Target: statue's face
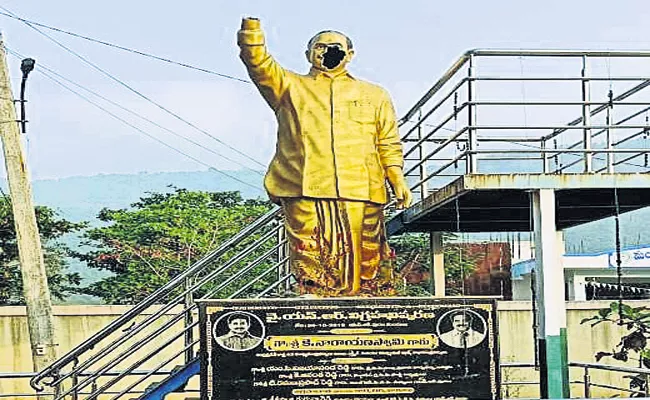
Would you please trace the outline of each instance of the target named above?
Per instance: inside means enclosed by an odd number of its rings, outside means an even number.
[[[324,71],[335,73],[345,70],[347,65],[351,60],[354,54],[354,50],[348,48],[347,40],[345,36],[335,32],[326,32],[318,35],[311,42],[311,46],[306,52],[307,58],[314,68]]]

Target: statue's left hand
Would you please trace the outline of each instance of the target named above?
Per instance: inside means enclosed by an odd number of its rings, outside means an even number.
[[[412,195],[405,180],[403,173],[402,168],[398,166],[391,166],[386,169],[387,178],[390,184],[397,200],[397,208],[400,209],[408,208],[412,202]]]

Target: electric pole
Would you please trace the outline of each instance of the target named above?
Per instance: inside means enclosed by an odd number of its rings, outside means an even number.
[[[16,233],[24,296],[26,301],[28,322],[34,371],[42,370],[56,359],[56,353],[51,302],[40,239],[32,197],[32,192],[17,120],[3,38],[0,35],[0,136],[2,143]],[[23,81],[33,66],[33,59],[29,68],[23,62]]]

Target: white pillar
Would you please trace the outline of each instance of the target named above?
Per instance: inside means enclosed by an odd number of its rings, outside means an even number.
[[[560,242],[556,229],[555,192],[550,189],[541,189],[533,192],[533,207],[535,239],[539,313],[539,343],[541,367],[540,376],[540,389],[542,398],[565,398],[569,396],[567,356],[566,329],[565,290],[564,272],[560,258]]]
[[[566,252],[564,234],[564,232],[560,230],[555,232],[556,244],[556,256],[555,261],[562,277],[563,289],[564,287],[563,294],[567,287],[566,283],[566,278],[564,262],[564,256]],[[562,298],[563,300],[567,298],[566,296]],[[566,327],[566,321],[564,325]],[[573,289],[568,289],[571,291]]]
[[[442,233],[438,232],[431,232],[430,235],[431,252],[432,268],[431,274],[433,293],[435,297],[443,297],[446,295],[445,290],[446,283],[445,279],[444,258],[444,252],[442,240]]]

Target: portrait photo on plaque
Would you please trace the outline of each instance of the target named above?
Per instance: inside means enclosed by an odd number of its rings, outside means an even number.
[[[261,320],[257,316],[250,313],[238,311],[232,311],[223,315],[215,322],[213,330],[213,336],[216,344],[226,350],[239,352],[252,350],[261,344],[265,333],[265,327]]]
[[[449,311],[442,315],[437,323],[436,332],[440,340],[445,344],[451,347],[458,348],[472,348],[482,343],[486,337],[487,327],[485,319],[478,313],[470,309],[463,308]]]

